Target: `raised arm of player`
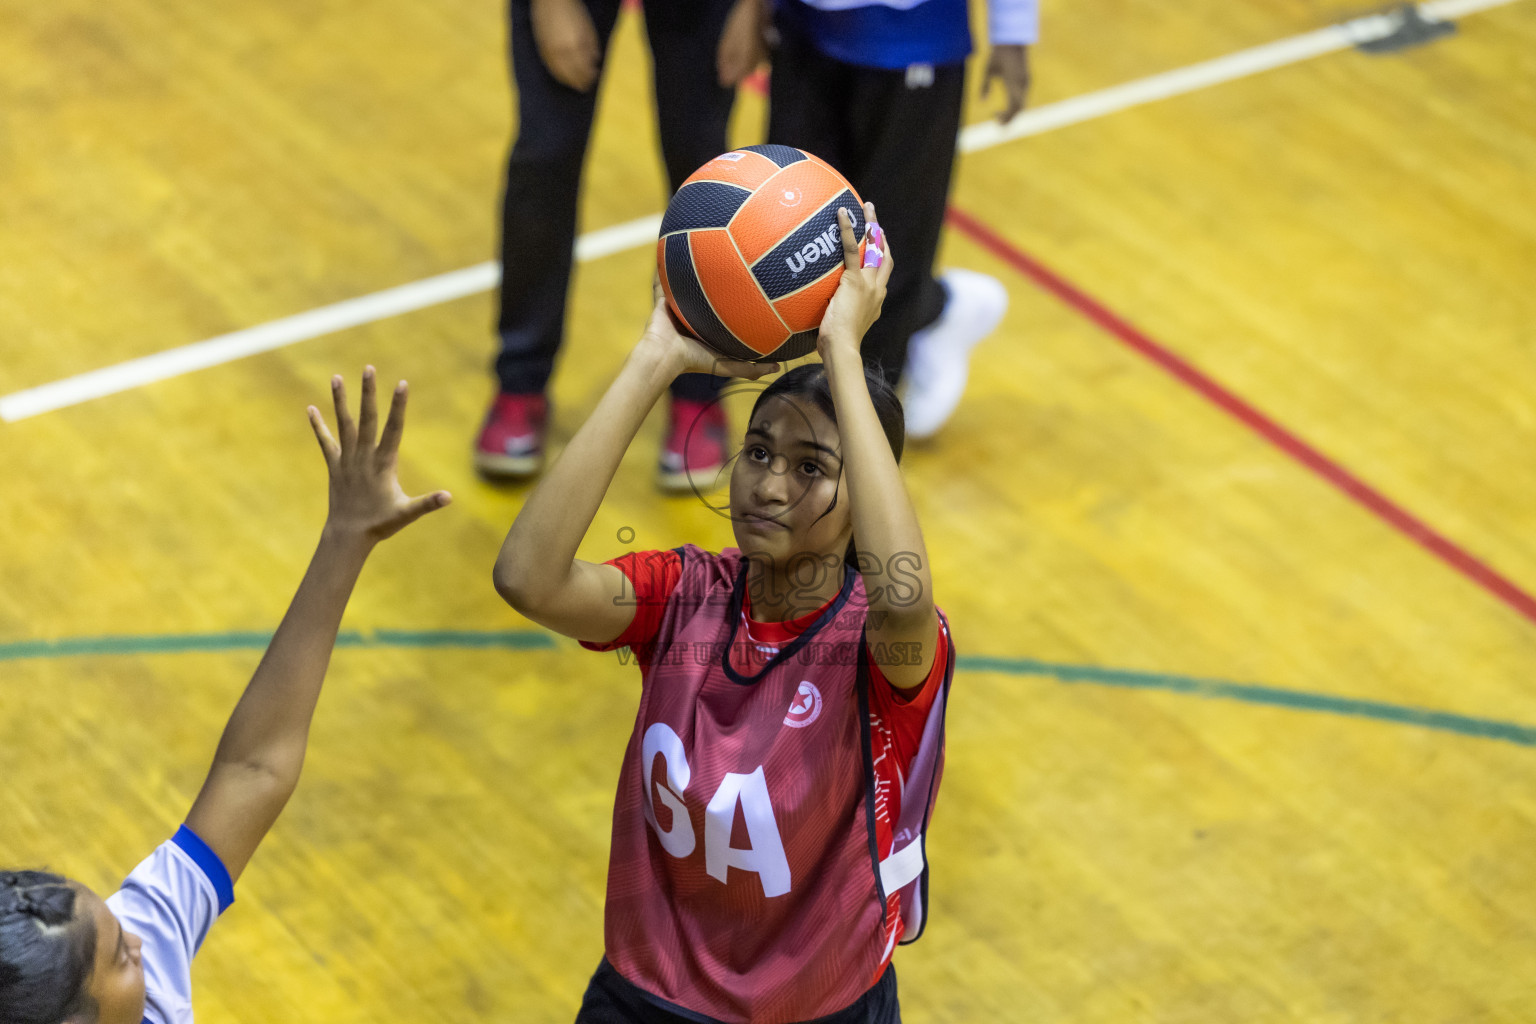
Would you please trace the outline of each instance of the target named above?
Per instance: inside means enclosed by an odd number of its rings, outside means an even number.
[[[316,407],[307,412],[329,468],[329,513],[316,550],[287,612],[225,728],[208,775],[188,815],[187,825],[217,853],[233,880],[238,878],[296,787],[304,759],[309,729],[345,605],[372,547],[430,511],[448,505],[451,496],[444,490],[409,499],[396,481],[397,453],[403,428],[407,393],[404,381],[397,386],[382,436],[375,442],[377,424],[373,367],[364,371],[360,415],[355,425],[348,411],[342,377],[331,380],[339,437],[333,437]]]
[[[614,566],[578,560],[575,555],[627,449],[653,405],[680,372],[704,372],[754,379],[778,369],[776,364],[756,364],[719,359],[694,340],[679,333],[657,285],[653,310],[642,336],[596,408],[528,498],[508,532],[494,566],[493,577],[497,592],[517,611],[541,625],[578,640],[608,642],[618,638],[634,619],[634,605],[623,599],[627,585],[622,572]]]
[[[838,211],[846,268],[820,327],[818,347],[831,387],[840,438],[855,540],[870,607],[866,635],[875,663],[895,687],[916,687],[927,677],[936,652],[939,624],[933,596],[929,562],[920,526],[895,457],[881,427],[866,384],[860,347],[864,334],[879,316],[893,264],[888,241],[879,229],[873,204],[864,204],[871,242],[862,261],[847,211]]]

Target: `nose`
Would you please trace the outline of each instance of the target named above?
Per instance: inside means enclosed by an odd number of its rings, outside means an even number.
[[[753,498],[755,503],[761,505],[781,505],[787,503],[789,494],[788,467],[788,459],[781,455],[774,455],[765,466],[761,466],[755,475],[753,485]]]
[[[131,957],[136,960],[140,958],[143,940],[134,933],[125,933],[125,938]]]

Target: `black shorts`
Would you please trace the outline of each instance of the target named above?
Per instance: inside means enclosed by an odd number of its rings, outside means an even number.
[[[575,1024],[719,1024],[714,1019],[656,999],[621,976],[604,957],[591,979]],[[871,989],[845,1009],[803,1024],[901,1024],[895,968],[890,965]]]

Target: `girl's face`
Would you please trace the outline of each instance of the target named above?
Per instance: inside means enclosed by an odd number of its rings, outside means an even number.
[[[145,985],[141,954],[141,939],[125,931],[105,902],[84,886],[79,886],[76,907],[77,916],[91,915],[96,931],[96,951],[93,971],[87,984],[98,1009],[98,1024],[139,1024],[143,1019],[145,1003]]]
[[[772,397],[760,403],[745,434],[744,446],[730,477],[730,504],[735,539],[744,555],[766,557],[779,571],[789,571],[798,556],[815,556],[839,565],[852,535],[852,521],[843,478],[839,431],[833,421],[815,405],[792,396]]]

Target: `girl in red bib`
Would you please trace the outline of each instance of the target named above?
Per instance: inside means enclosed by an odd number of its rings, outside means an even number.
[[[893,264],[870,205],[864,259],[846,211],[839,214],[846,270],[819,330],[820,365],[798,366],[760,393],[730,479],[730,511],[738,547],[715,555],[693,546],[632,554],[598,565],[574,557],[627,447],[677,373],[704,371],[755,379],[777,367],[722,361],[679,332],[660,296],[643,336],[597,408],[529,499],[507,535],[494,572],[498,591],[521,613],[596,650],[630,647],[641,670],[642,686],[635,727],[624,756],[615,808],[605,919],[605,955],[586,993],[577,1022],[882,1023],[900,1021],[891,952],[920,934],[926,910],[925,832],[942,772],[944,706],[954,662],[947,625],[935,606],[924,540],[897,466],[904,438],[900,403],[879,375],[865,371],[858,346],[879,311]]]

